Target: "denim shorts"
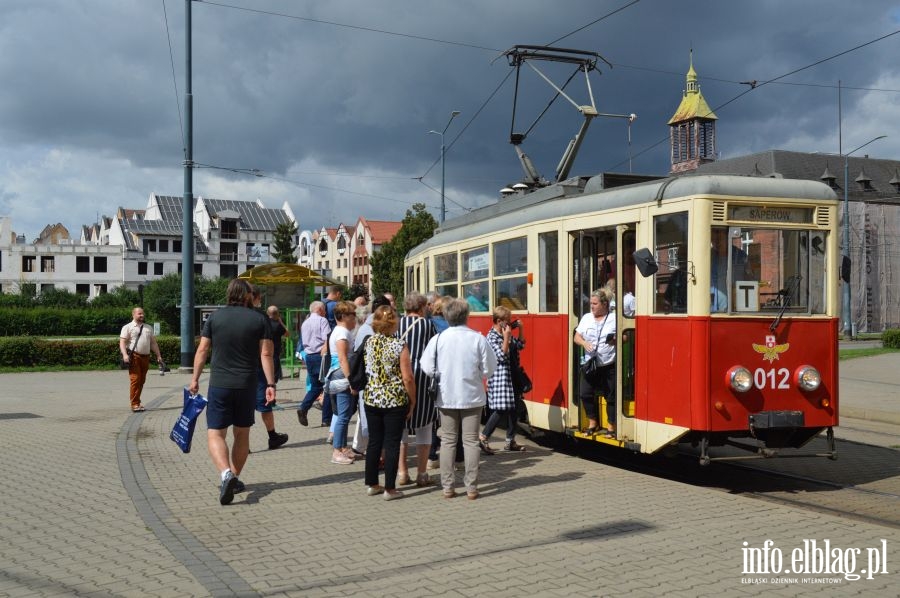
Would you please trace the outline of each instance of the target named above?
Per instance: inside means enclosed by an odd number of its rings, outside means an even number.
[[[222,430],[230,426],[249,427],[254,424],[254,408],[256,401],[256,389],[234,389],[210,386],[207,395],[208,403],[206,412],[208,429]]]

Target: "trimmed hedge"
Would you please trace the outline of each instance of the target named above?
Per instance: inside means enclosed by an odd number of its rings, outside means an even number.
[[[37,336],[47,336],[51,337],[74,336],[119,335],[122,327],[131,320],[131,310],[119,308],[72,309],[52,307],[15,308],[11,307],[0,307],[0,337]]]
[[[31,337],[0,338],[0,367],[34,367],[75,366],[100,370],[117,369],[120,353],[118,339],[53,340]],[[181,352],[180,337],[174,336],[166,336],[156,338],[164,361],[171,366],[180,364],[180,356]]]
[[[882,334],[882,340],[884,348],[889,348],[900,349],[900,329],[886,329]]]

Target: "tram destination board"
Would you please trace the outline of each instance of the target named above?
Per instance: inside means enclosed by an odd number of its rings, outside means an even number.
[[[812,223],[813,219],[813,210],[808,208],[769,207],[767,206],[745,206],[732,206],[730,209],[730,219],[738,221],[760,222],[788,224],[805,224]]]

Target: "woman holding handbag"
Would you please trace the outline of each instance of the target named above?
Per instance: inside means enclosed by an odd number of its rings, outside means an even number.
[[[347,444],[348,429],[355,402],[349,383],[347,379],[350,372],[349,357],[354,341],[354,330],[356,326],[356,306],[348,301],[339,301],[334,308],[334,314],[337,324],[329,336],[328,345],[331,358],[326,387],[327,394],[335,397],[334,406],[332,445],[333,449],[331,464],[348,465],[354,463],[354,456]]]
[[[526,449],[514,441],[517,427],[516,406],[516,390],[514,386],[512,368],[514,353],[524,349],[524,341],[521,337],[522,333],[520,323],[511,324],[511,311],[503,306],[497,306],[493,311],[493,325],[486,338],[497,359],[498,364],[487,384],[487,403],[492,411],[479,438],[479,444],[482,452],[488,456],[496,453],[489,445],[490,438],[502,417],[507,422],[505,450],[516,452]],[[513,336],[511,331],[515,328],[519,328],[519,337]]]
[[[607,289],[601,288],[592,292],[590,299],[590,312],[584,315],[576,328],[574,338],[575,344],[581,346],[585,352],[580,366],[581,375],[579,397],[588,419],[588,426],[584,433],[589,434],[600,434],[615,438],[616,408],[615,389],[616,327],[615,314],[609,310],[613,295]],[[608,429],[601,431],[598,402],[598,395],[606,397]]]

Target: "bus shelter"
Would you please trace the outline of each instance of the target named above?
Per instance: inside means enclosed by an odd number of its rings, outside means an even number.
[[[285,344],[281,362],[286,375],[293,376],[303,368],[303,362],[297,356],[300,326],[307,315],[310,303],[323,296],[327,286],[344,284],[300,264],[273,263],[257,266],[242,273],[239,278],[246,280],[262,291],[264,308],[274,304],[278,306],[283,316],[288,333],[285,338]]]

